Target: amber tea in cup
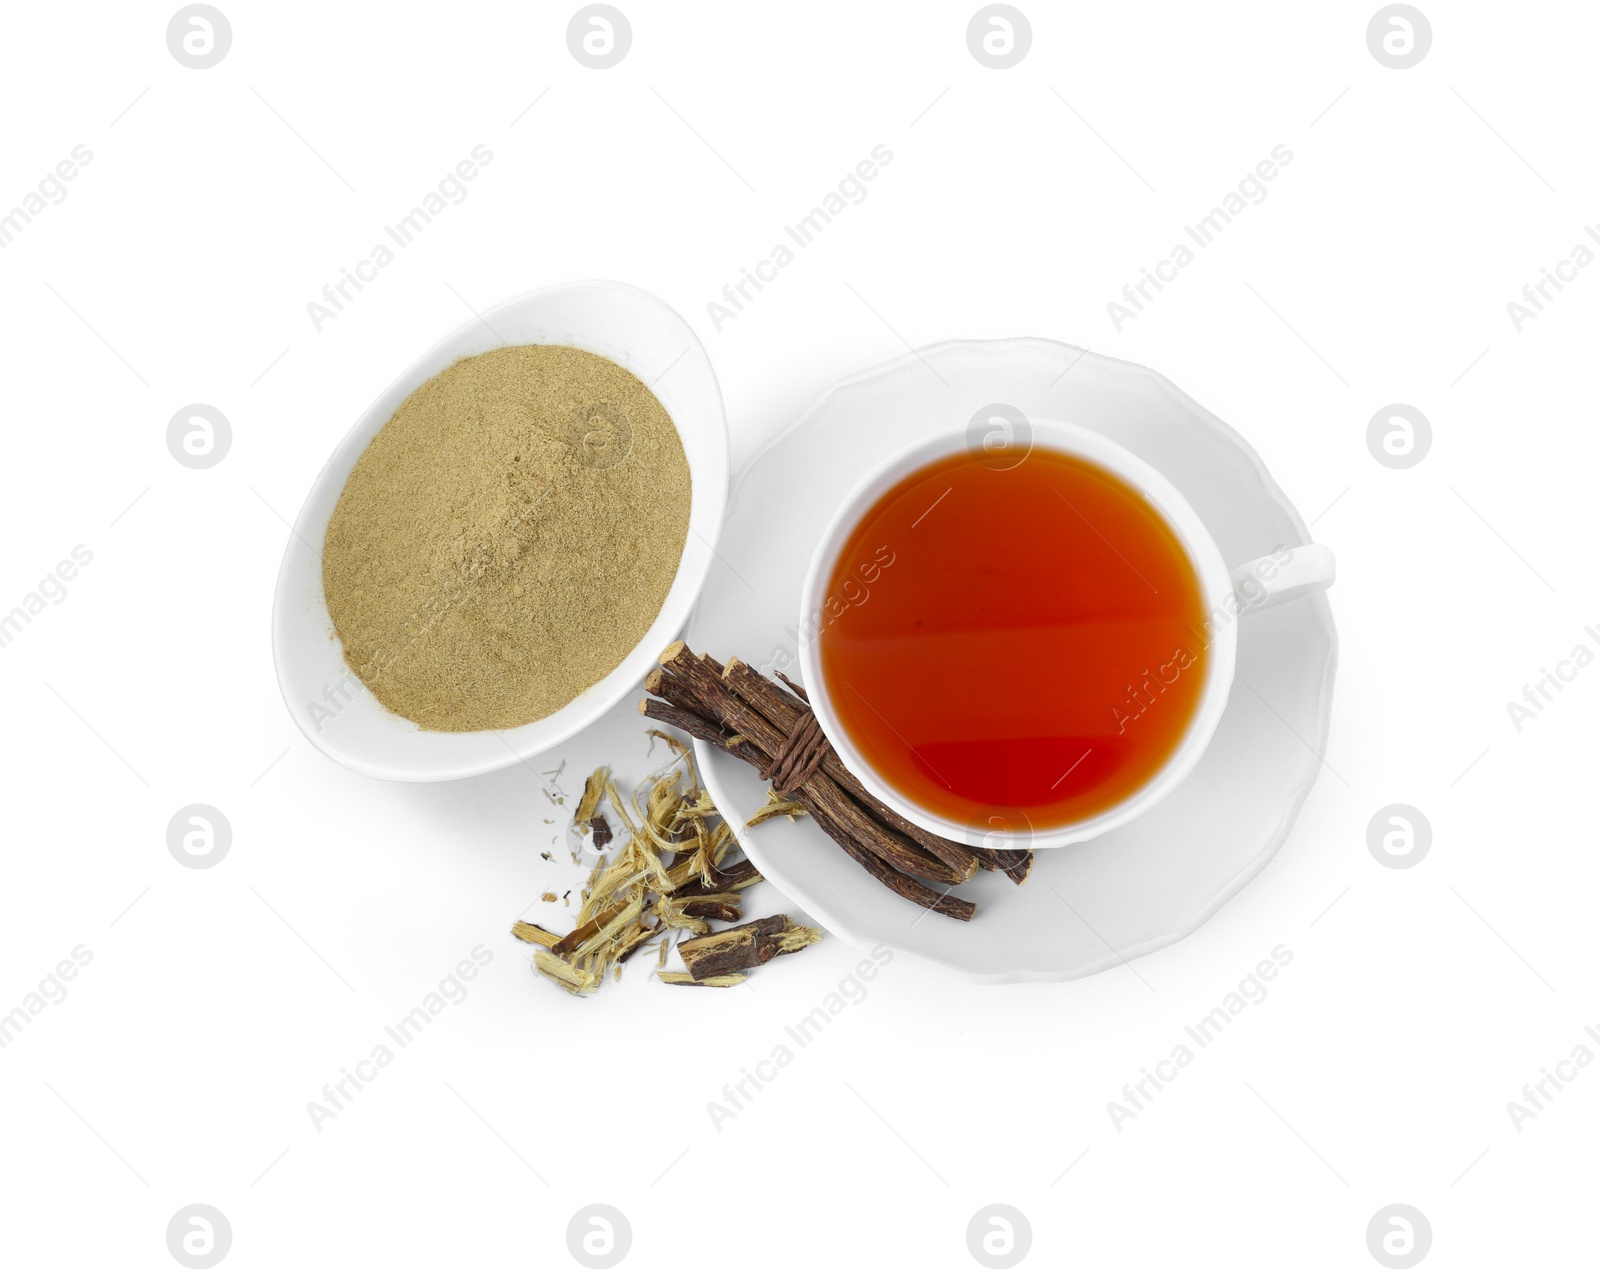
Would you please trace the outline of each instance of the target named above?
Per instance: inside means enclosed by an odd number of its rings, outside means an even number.
[[[882,493],[847,535],[829,578],[828,596],[844,605],[821,619],[817,650],[832,714],[879,778],[918,806],[956,824],[983,826],[992,811],[1020,812],[1035,828],[1088,820],[1138,793],[1161,770],[1188,733],[1205,687],[1207,609],[1194,563],[1166,517],[1123,477],[1083,457],[1037,445],[1014,465],[965,449],[923,464]]]

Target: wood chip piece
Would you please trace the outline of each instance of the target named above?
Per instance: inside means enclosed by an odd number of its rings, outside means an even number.
[[[550,949],[560,942],[561,937],[542,927],[526,921],[516,921],[513,926],[511,932],[514,937],[525,942],[541,945]]]
[[[705,987],[728,987],[735,986],[745,981],[746,976],[738,973],[710,976],[703,979],[697,979],[684,972],[659,972],[657,976],[660,981],[669,985]]]

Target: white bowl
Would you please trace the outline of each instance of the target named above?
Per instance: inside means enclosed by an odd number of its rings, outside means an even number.
[[[658,298],[627,284],[602,281],[566,284],[534,291],[488,310],[419,357],[362,415],[321,470],[296,521],[279,573],[273,612],[273,649],[279,684],[292,716],[310,741],[329,757],[363,774],[382,779],[430,781],[456,779],[493,771],[554,747],[585,728],[632,691],[687,620],[708,572],[725,512],[728,481],[728,438],[723,402],[707,353],[684,319]],[[459,359],[504,346],[522,344],[566,344],[603,356],[629,370],[653,390],[679,431],[693,482],[689,530],[681,562],[665,602],[651,629],[615,670],[556,713],[507,731],[429,732],[384,708],[346,666],[324,596],[321,559],[327,526],[348,476],[367,445],[412,391]]]

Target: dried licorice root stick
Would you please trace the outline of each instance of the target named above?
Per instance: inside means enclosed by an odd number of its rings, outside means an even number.
[[[956,848],[970,850],[985,870],[1000,871],[1016,884],[1021,885],[1029,878],[1034,860],[1033,851],[1023,848],[982,845]],[[730,661],[727,672],[731,675],[736,662],[751,672],[755,679],[770,690],[778,703],[787,704],[794,714],[809,710],[810,702],[805,688],[780,671],[776,674],[788,688],[787,692],[739,661]],[[900,817],[862,790],[863,806],[881,818],[892,826],[909,828],[908,836],[938,855],[939,843],[950,846],[958,845],[906,821],[895,822]],[[835,754],[824,763],[826,771],[850,791],[849,783],[839,779],[840,774],[859,787],[859,783]]]
[[[1003,873],[1019,886],[1034,869],[1034,850],[1001,846],[961,846],[900,817],[865,789],[835,754],[822,763],[822,769],[882,822],[900,830],[933,854],[949,862],[940,850],[948,845],[970,852],[987,871]],[[810,709],[811,701],[803,686],[778,672],[791,694],[765,678],[744,662],[730,660],[725,674],[742,691],[747,680],[770,691],[774,707],[785,704],[795,716]],[[734,664],[749,672],[749,678],[734,677]]]
[[[970,878],[977,866],[964,874],[928,854],[909,839],[877,822],[830,778],[814,771],[790,795],[824,808],[836,824],[847,829],[856,840],[901,873],[947,884],[958,884]],[[741,698],[711,666],[678,641],[662,654],[661,665],[682,676],[718,723],[754,742],[770,759],[777,760],[787,737]]]
[[[674,898],[683,899],[741,891],[747,887],[763,880],[759,870],[747,860],[740,860],[725,871],[715,865],[707,865],[711,884],[699,879],[694,879],[674,892]]]
[[[971,879],[980,866],[989,866],[973,850],[919,827],[873,797],[830,748],[822,762],[821,769],[877,820],[912,840],[966,879]],[[724,678],[732,688],[783,735],[788,735],[807,708],[741,660],[734,658],[727,662]]]
[[[947,885],[959,885],[977,871],[976,862],[956,869],[930,855],[911,840],[881,823],[826,775],[813,772],[790,785],[774,774],[770,779],[778,790],[825,810],[837,825],[898,872]],[[719,678],[710,678],[704,669],[693,669],[688,680],[707,699],[714,702],[718,720],[747,737],[772,759],[762,770],[763,777],[782,765],[780,759],[788,738],[738,696]]]
[[[777,914],[749,923],[680,942],[677,950],[689,973],[697,982],[742,971],[767,962],[780,953],[796,951],[817,941],[822,936],[819,930],[791,925],[787,915]]]
[[[930,911],[962,921],[970,921],[976,913],[976,905],[971,901],[948,893],[953,886],[942,892],[934,890],[915,879],[898,872],[876,856],[859,846],[844,829],[833,823],[826,811],[810,810],[813,820],[854,859],[860,866],[881,883],[908,900]]]
[[[969,921],[975,913],[975,904],[947,893],[941,894],[913,878],[897,871],[854,841],[846,831],[830,820],[820,807],[808,804],[807,809],[820,828],[876,880],[912,903],[958,920]],[[729,735],[717,723],[698,713],[665,700],[645,699],[638,705],[642,714],[719,748],[759,769],[767,763],[767,757],[748,740]]]
[[[991,868],[1000,871],[1016,884],[1021,885],[1029,878],[1034,862],[1034,856],[1032,850],[1010,847],[986,847],[979,852]]]
[[[871,796],[834,753],[823,761],[823,770],[880,821],[903,833],[940,859],[955,866],[948,854],[970,854],[984,869],[1001,871],[1019,886],[1027,879],[1033,865],[1033,853],[1027,849],[959,845],[913,824]],[[781,672],[777,673],[788,689],[781,688],[738,659],[730,659],[725,670],[726,680],[781,730],[787,732],[802,713],[809,710],[809,699],[804,689]]]

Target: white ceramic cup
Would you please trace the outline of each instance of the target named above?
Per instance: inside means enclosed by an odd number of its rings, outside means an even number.
[[[1067,423],[1029,418],[1026,424],[1030,448],[1053,450],[1082,458],[1115,475],[1141,493],[1173,530],[1188,556],[1207,610],[1210,638],[1204,685],[1186,732],[1161,768],[1137,791],[1090,818],[1057,825],[1006,830],[1005,843],[1030,848],[1059,847],[1093,838],[1131,821],[1158,803],[1190,774],[1209,743],[1225,709],[1234,674],[1240,618],[1251,612],[1330,586],[1336,573],[1331,550],[1316,544],[1288,547],[1230,570],[1208,529],[1181,494],[1154,468],[1102,434]],[[969,426],[939,432],[908,448],[865,476],[835,511],[812,557],[802,589],[800,634],[810,637],[799,645],[800,666],[814,714],[843,763],[875,797],[915,824],[966,845],[994,845],[995,829],[953,822],[927,809],[895,788],[862,756],[835,714],[821,666],[819,639],[831,613],[827,591],[838,557],[863,516],[898,482],[935,461],[977,446]]]

